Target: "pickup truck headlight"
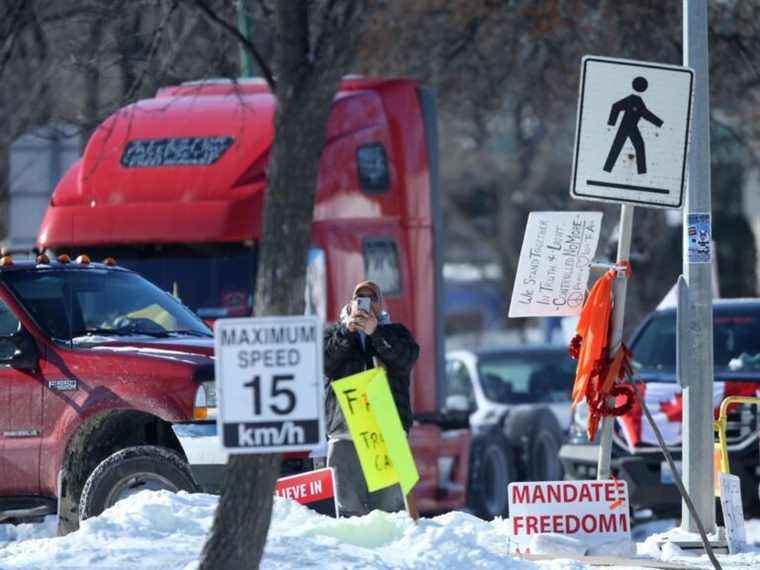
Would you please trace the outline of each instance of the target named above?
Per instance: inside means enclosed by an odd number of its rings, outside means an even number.
[[[588,405],[585,401],[578,404],[573,411],[569,434],[569,441],[576,444],[589,443],[587,434],[587,430],[589,415],[589,410]]]
[[[216,413],[217,403],[215,385],[215,381],[207,381],[201,383],[197,390],[194,403],[193,412],[193,418],[196,420],[208,420],[216,418]]]

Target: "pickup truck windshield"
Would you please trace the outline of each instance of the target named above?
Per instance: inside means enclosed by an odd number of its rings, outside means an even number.
[[[716,372],[724,371],[760,371],[760,311],[754,309],[730,313],[719,311],[714,312],[714,367]],[[676,318],[674,312],[652,318],[632,344],[635,371],[643,372],[675,373],[677,344],[676,339]]]
[[[555,352],[534,354],[528,353],[510,353],[490,355],[481,358],[478,364],[479,374],[484,392],[487,398],[493,401],[508,403],[569,402],[571,389],[575,374],[576,362],[570,359],[565,350]]]
[[[212,336],[211,332],[201,320],[169,294],[132,272],[98,269],[93,267],[79,270],[66,270],[60,269],[6,272],[3,277],[5,283],[35,320],[53,339],[66,341],[98,336],[122,336],[143,335],[161,337],[185,335],[192,336]]]
[[[114,247],[98,249],[90,248],[86,251],[93,260],[113,256],[119,265],[137,272],[162,289],[177,295],[181,302],[203,319],[212,319],[228,317],[250,316],[253,308],[253,295],[257,262],[257,251],[255,247],[238,243],[201,244],[149,246]]]

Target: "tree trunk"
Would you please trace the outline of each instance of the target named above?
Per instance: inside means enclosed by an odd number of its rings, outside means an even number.
[[[274,485],[280,468],[281,458],[280,454],[260,454],[258,455],[238,455],[231,457],[228,463],[223,487],[224,491],[216,511],[211,533],[204,546],[201,556],[200,569],[239,570],[258,568],[263,552],[272,511]]]
[[[310,42],[310,8],[308,3],[283,0],[276,5],[276,67],[277,71],[275,137],[269,166],[256,287],[255,315],[260,316],[303,314],[305,276],[321,151],[324,145],[326,126],[333,98],[353,54],[361,23],[364,1],[347,0],[327,3],[316,26],[322,26],[315,41]],[[211,534],[203,550],[200,568],[233,570],[258,567],[262,556],[271,517],[274,488],[281,461],[280,455],[254,454],[235,456],[229,463],[222,497],[216,512]]]

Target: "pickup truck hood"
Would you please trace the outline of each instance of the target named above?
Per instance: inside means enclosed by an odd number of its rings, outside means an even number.
[[[668,446],[680,446],[682,438],[681,427],[683,410],[682,403],[682,391],[673,373],[649,373],[637,375],[638,386],[646,403]],[[630,412],[617,419],[616,439],[632,453],[658,444],[653,431],[643,415],[641,407],[636,401]],[[720,404],[725,397],[734,395],[753,396],[760,394],[760,372],[751,373],[743,372],[716,372],[714,378],[713,401],[716,417]]]
[[[99,339],[95,338],[88,342],[80,344],[81,347],[86,347],[92,350],[103,351],[163,359],[183,362],[195,365],[207,365],[213,362],[214,343],[212,338],[187,337],[183,338],[166,338],[148,339],[144,337],[135,337],[135,340],[123,338],[116,340],[109,338]]]

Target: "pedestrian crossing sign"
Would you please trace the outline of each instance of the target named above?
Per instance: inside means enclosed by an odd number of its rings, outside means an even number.
[[[582,59],[582,67],[571,188],[572,198],[587,200],[621,202],[650,207],[680,208],[683,202],[690,128],[694,74],[690,68],[662,64],[589,56]]]

